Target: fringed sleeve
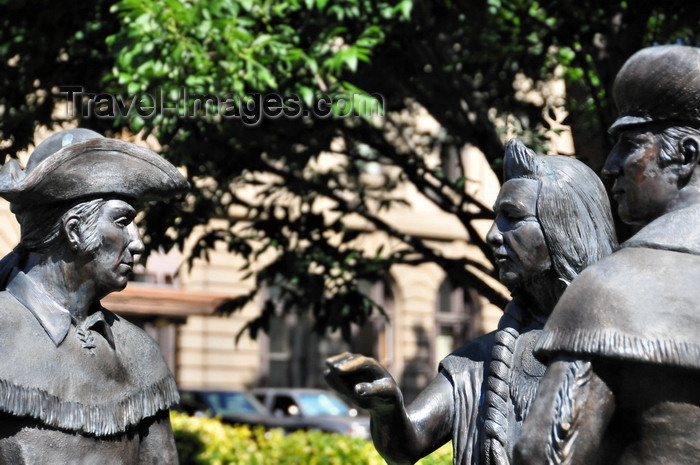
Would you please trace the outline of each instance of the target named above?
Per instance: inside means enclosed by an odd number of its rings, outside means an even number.
[[[481,393],[484,376],[484,362],[472,360],[468,358],[455,355],[450,355],[441,362],[440,368],[446,375],[453,387],[455,410],[454,422],[452,430],[453,452],[453,465],[473,465],[478,463],[481,426],[479,422],[479,410],[481,402]]]

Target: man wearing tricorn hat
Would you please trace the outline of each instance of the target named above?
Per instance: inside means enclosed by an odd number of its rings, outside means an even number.
[[[78,129],[59,132],[40,144],[32,154],[23,172],[13,159],[0,169],[0,196],[8,199],[21,227],[21,244],[0,262],[0,371],[0,464],[149,464],[178,463],[167,409],[179,400],[176,385],[155,342],[141,330],[100,306],[100,299],[125,287],[135,259],[145,249],[134,221],[136,200],[164,198],[185,190],[189,184],[172,165],[148,149],[115,139],[107,139],[91,131]]]
[[[619,138],[604,166],[603,175],[615,179],[613,191],[622,221],[642,228],[612,255],[584,271],[565,292],[546,324],[537,354],[551,360],[516,449],[516,463],[541,464],[696,464],[700,456],[700,312],[700,170],[697,166],[700,155],[700,48],[677,46],[645,48],[629,58],[614,82],[614,97],[620,113],[610,132]]]

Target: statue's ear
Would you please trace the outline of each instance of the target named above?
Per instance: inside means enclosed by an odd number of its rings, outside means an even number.
[[[63,228],[66,239],[67,244],[73,252],[78,252],[80,249],[80,245],[82,241],[80,230],[80,218],[76,216],[72,215],[63,220]]]
[[[679,173],[679,176],[682,181],[686,182],[690,179],[696,168],[700,159],[700,138],[693,136],[686,136],[680,143],[679,149],[682,156],[682,160]]]

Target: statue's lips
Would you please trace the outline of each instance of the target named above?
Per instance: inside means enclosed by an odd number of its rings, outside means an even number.
[[[505,244],[499,244],[498,246],[493,248],[493,253],[494,259],[496,264],[500,265],[510,261],[510,257],[507,249]]]
[[[511,259],[506,255],[495,254],[495,263],[497,267],[502,268],[507,266],[511,263]]]
[[[624,186],[620,185],[622,184],[620,179],[618,178],[615,182],[612,188],[612,193],[613,197],[617,202],[619,198],[620,198],[624,196],[626,191],[625,190]]]
[[[123,274],[127,274],[131,272],[133,268],[133,263],[120,263],[120,264],[118,268],[119,272]]]

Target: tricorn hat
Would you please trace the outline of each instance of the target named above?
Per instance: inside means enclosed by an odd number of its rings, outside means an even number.
[[[150,200],[169,197],[188,189],[189,185],[187,181],[174,166],[151,150],[122,140],[106,138],[93,131],[82,129],[59,131],[37,146],[30,156],[25,170],[21,169],[17,161],[11,158],[0,170],[0,195],[16,206],[25,207],[92,197],[113,195],[138,200]]]
[[[630,57],[619,72],[613,86],[613,96],[619,112],[617,120],[610,127],[609,132],[614,133],[630,127],[657,122],[674,122],[696,126],[700,125],[700,48],[676,45],[651,47],[640,50]]]

